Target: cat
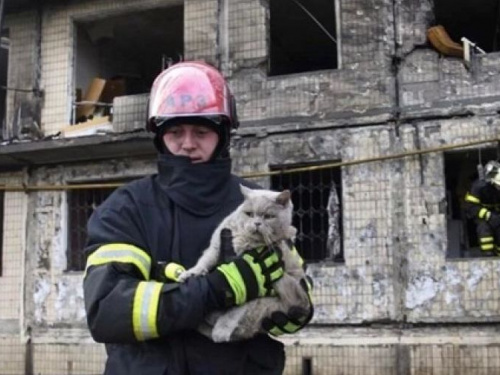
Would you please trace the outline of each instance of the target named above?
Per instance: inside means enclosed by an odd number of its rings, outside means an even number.
[[[276,311],[287,313],[291,306],[307,311],[311,308],[307,292],[300,285],[299,281],[305,277],[301,259],[296,252],[292,252],[292,242],[296,234],[296,228],[292,226],[292,215],[293,207],[289,190],[278,192],[267,190],[256,190],[240,185],[244,200],[236,209],[223,220],[213,233],[209,247],[205,250],[195,266],[183,272],[179,277],[179,282],[184,282],[190,277],[206,274],[216,266],[219,262],[221,250],[221,232],[224,228],[231,230],[233,249],[237,257],[246,251],[271,244],[278,247],[283,260],[285,273],[273,286],[278,296],[258,298],[240,306],[232,308],[226,311],[220,311],[210,314],[205,321],[197,330],[215,342],[225,342],[251,338],[258,333],[265,333],[261,327],[262,320]]]

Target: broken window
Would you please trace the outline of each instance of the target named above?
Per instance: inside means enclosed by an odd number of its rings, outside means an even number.
[[[298,230],[296,244],[299,251],[306,261],[328,261],[343,262],[342,225],[342,207],[341,172],[340,168],[327,168],[316,170],[309,170],[301,172],[284,173],[271,176],[271,189],[278,190],[290,189],[294,206],[293,224]],[[285,172],[289,169],[301,167],[305,165],[287,165],[285,166],[273,166],[272,170]]]
[[[101,204],[116,189],[113,187],[107,187],[105,188],[91,188],[73,189],[69,191],[67,196],[68,200],[68,238],[67,261],[67,270],[72,271],[80,271],[85,269],[85,255],[83,251],[85,245],[87,234],[86,224],[95,208]]]
[[[0,139],[7,139],[6,118],[6,103],[8,80],[8,70],[9,48],[8,30],[3,30],[1,34],[0,43],[0,130]]]
[[[445,180],[447,208],[447,234],[448,241],[447,258],[458,258],[479,257],[484,256],[479,247],[478,238],[476,232],[476,225],[472,219],[467,218],[464,206],[465,200],[465,196],[471,187],[472,183],[477,179],[482,168],[490,160],[497,160],[497,153],[495,149],[483,149],[479,150],[473,150],[449,152],[444,154]]]
[[[269,75],[279,75],[327,69],[334,69],[338,67],[337,52],[336,23],[335,0],[285,0],[275,1],[269,0],[270,16],[270,52]]]
[[[434,0],[434,8],[436,24],[443,26],[453,41],[461,44],[461,38],[465,37],[486,52],[500,51],[500,2],[497,0],[478,0],[474,1],[464,0]]]
[[[184,10],[183,5],[169,7],[139,12],[87,22],[79,22],[75,24],[76,40],[75,67],[74,77],[75,83],[75,99],[72,116],[74,123],[90,120],[106,122],[107,118],[112,112],[113,97],[148,93],[155,77],[171,63],[181,61],[184,52],[183,29]]]

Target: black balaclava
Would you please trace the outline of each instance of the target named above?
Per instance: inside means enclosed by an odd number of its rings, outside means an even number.
[[[229,124],[217,124],[205,118],[183,118],[171,120],[159,127],[158,131],[155,137],[155,145],[160,152],[158,164],[160,183],[166,194],[178,205],[196,216],[209,216],[218,211],[227,199],[229,192],[231,173],[231,160],[229,154]],[[197,124],[207,126],[215,130],[219,136],[219,141],[210,160],[202,163],[192,163],[189,157],[173,155],[166,147],[163,141],[163,135],[168,127],[180,123]]]
[[[201,163],[192,163],[188,157],[168,154],[160,154],[158,164],[160,185],[167,195],[178,205],[195,216],[210,216],[219,210],[226,201],[230,191],[231,169],[231,161],[229,158],[213,160]]]

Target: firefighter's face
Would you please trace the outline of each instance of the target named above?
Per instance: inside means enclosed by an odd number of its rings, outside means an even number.
[[[165,132],[163,138],[165,145],[173,155],[186,156],[190,158],[193,163],[199,163],[208,161],[211,157],[219,141],[219,136],[215,131],[208,127],[202,125],[182,124],[177,124],[169,127]]]

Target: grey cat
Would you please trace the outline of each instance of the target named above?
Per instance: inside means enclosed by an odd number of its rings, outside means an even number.
[[[244,200],[240,206],[223,220],[213,233],[209,247],[205,250],[195,266],[180,275],[179,281],[183,282],[193,276],[206,274],[218,263],[221,243],[220,236],[222,229],[226,228],[232,231],[234,253],[238,255],[261,246],[273,244],[279,247],[282,254],[285,272],[284,276],[274,283],[273,287],[277,293],[277,297],[264,297],[253,300],[241,306],[210,314],[206,319],[206,323],[201,325],[198,330],[216,342],[224,342],[245,339],[252,337],[258,333],[264,333],[261,327],[262,320],[266,317],[270,317],[273,312],[280,311],[287,313],[291,306],[298,307],[308,311],[310,302],[306,291],[300,286],[299,281],[306,276],[297,254],[291,251],[290,243],[296,234],[296,230],[292,225],[292,215],[293,207],[288,189],[282,192],[276,192],[268,190],[253,190],[240,185]]]

